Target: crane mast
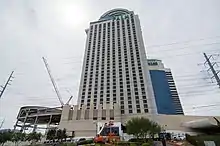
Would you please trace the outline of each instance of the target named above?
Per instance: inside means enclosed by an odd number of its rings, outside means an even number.
[[[47,62],[47,61],[43,56],[42,58],[43,60],[48,73],[53,86],[59,100],[62,106],[64,105],[64,104],[61,97],[60,93],[54,79],[52,75],[50,70],[49,65]]]

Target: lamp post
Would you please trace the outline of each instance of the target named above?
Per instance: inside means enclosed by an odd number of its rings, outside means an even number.
[[[96,134],[95,134],[96,136],[98,132],[98,128],[97,121],[93,121],[93,124],[95,124],[96,131],[95,129]]]
[[[166,128],[164,128],[168,126],[166,125],[164,125],[163,128],[162,135],[163,133],[162,138],[162,145],[165,146],[166,146],[166,140],[165,136],[166,132]]]

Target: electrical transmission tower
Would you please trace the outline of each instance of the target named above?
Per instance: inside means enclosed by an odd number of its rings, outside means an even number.
[[[207,56],[207,54],[205,53],[203,53],[204,56],[206,61],[205,62],[204,64],[208,64],[209,68],[207,71],[211,70],[211,71],[213,75],[211,78],[212,80],[214,78],[216,80],[217,84],[219,87],[220,89],[220,79],[218,75],[220,72],[220,70],[216,70],[215,67],[215,66],[219,66],[218,65],[216,61],[211,61],[210,58],[214,56],[212,55]]]
[[[5,84],[4,86],[0,86],[2,89],[0,89],[0,100],[4,92],[8,85],[12,85],[10,83],[12,80],[13,77],[14,79],[13,75],[14,71],[12,71],[9,77],[8,78],[8,79]]]

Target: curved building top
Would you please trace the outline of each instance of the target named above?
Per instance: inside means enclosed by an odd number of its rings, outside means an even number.
[[[117,9],[113,9],[108,11],[101,16],[99,20],[113,19],[120,16],[125,16],[131,14],[132,12],[126,9],[120,8],[115,8]]]

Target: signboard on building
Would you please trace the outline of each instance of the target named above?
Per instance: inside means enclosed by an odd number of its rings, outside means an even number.
[[[157,66],[158,64],[159,63],[155,60],[148,60],[148,65],[151,66]]]
[[[119,20],[123,20],[124,18],[124,20],[129,18],[129,15],[127,14],[123,14],[125,15],[117,15],[113,16],[113,20],[117,20],[115,21]]]

